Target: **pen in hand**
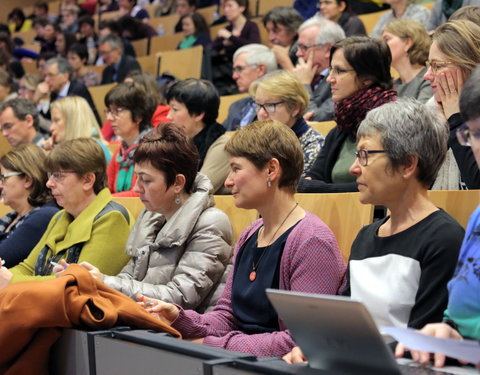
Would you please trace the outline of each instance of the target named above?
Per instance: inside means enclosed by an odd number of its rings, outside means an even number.
[[[61,265],[61,264],[51,261],[50,260],[50,264],[51,264],[55,267],[62,267],[64,269],[68,268],[66,267]]]

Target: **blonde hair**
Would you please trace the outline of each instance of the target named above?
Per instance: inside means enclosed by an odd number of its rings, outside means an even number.
[[[64,141],[70,140],[82,137],[92,137],[96,139],[103,139],[99,126],[91,108],[88,103],[83,97],[76,96],[62,98],[53,102],[51,108],[55,108],[60,112],[65,124],[65,137]]]
[[[480,62],[480,26],[468,20],[455,20],[444,23],[436,29],[432,37],[433,40],[437,45],[439,49],[448,59],[457,64],[469,75],[472,71]]]
[[[237,157],[243,157],[253,163],[258,170],[262,169],[271,159],[276,158],[279,162],[282,171],[278,187],[287,189],[290,193],[295,193],[304,165],[303,151],[296,135],[291,129],[280,122],[275,120],[267,120],[265,121],[257,121],[235,132],[225,146],[225,150],[230,156]]]
[[[307,109],[309,102],[309,95],[303,84],[290,72],[283,70],[277,70],[263,76],[252,83],[249,89],[249,93],[253,98],[258,88],[260,88],[268,94],[279,98],[284,101],[288,109],[291,111],[297,106],[299,106],[298,118],[304,115]]]
[[[429,51],[432,41],[425,28],[422,24],[417,21],[410,19],[404,19],[402,18],[391,22],[385,27],[384,32],[392,33],[402,39],[411,39],[412,44],[407,52],[409,57],[410,63],[425,66],[425,63],[428,59]]]

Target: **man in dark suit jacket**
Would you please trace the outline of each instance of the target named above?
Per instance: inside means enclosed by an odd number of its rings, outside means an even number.
[[[122,82],[130,71],[136,70],[141,71],[141,67],[136,59],[123,53],[123,43],[120,37],[113,34],[103,36],[99,43],[99,54],[103,59],[107,67],[103,70],[101,83],[105,84],[117,82]]]
[[[45,103],[45,106],[40,111],[43,116],[50,119],[50,103],[51,103],[60,98],[70,96],[79,96],[84,98],[90,106],[100,126],[101,126],[101,121],[92,98],[87,88],[84,84],[70,79],[72,72],[72,68],[66,59],[61,57],[49,59],[46,63],[46,68],[45,81],[39,84],[39,90],[44,93],[50,93],[50,101]]]
[[[297,43],[297,55],[299,59],[297,64],[293,72],[305,86],[310,96],[310,101],[306,118],[312,121],[326,121],[333,120],[334,110],[334,104],[331,98],[330,84],[326,80],[329,72],[330,54],[331,47],[337,42],[345,38],[345,34],[342,28],[338,24],[327,19],[317,17],[313,17],[302,24],[299,28],[299,37]]]
[[[258,44],[249,44],[238,49],[233,56],[233,72],[232,77],[236,82],[238,89],[241,93],[247,93],[252,82],[277,68],[277,62],[274,53],[268,47]],[[256,113],[252,97],[242,98],[230,105],[228,116],[223,125],[227,131],[231,131],[249,124],[256,119]]]

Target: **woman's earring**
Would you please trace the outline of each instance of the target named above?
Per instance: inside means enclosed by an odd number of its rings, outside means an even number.
[[[270,177],[267,177],[267,187],[271,187],[272,186],[271,179]]]
[[[177,195],[176,193],[175,202],[178,206],[181,202],[180,195],[178,194]]]

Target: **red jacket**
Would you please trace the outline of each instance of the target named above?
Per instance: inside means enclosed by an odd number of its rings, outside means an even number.
[[[179,333],[167,324],[153,317],[129,297],[96,280],[81,266],[73,264],[58,278],[53,280],[26,282],[12,284],[0,291],[0,369],[0,373],[6,375],[20,375],[32,373],[32,368],[37,375],[48,375],[49,350],[61,334],[61,328],[81,327],[99,330],[108,329],[116,325],[127,325],[133,327],[170,333],[179,338]]]

